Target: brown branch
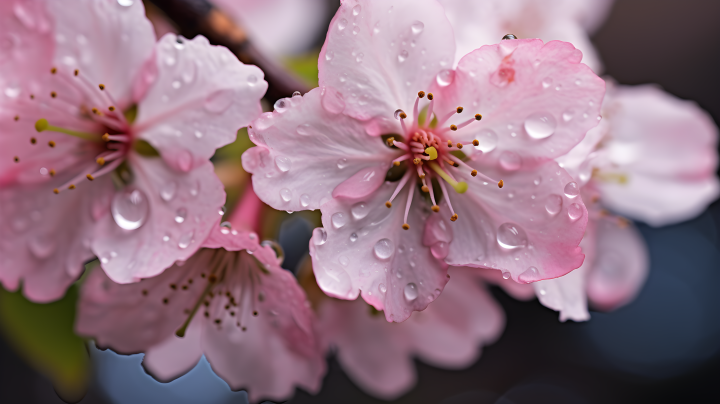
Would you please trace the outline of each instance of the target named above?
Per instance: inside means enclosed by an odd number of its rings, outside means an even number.
[[[306,92],[310,90],[308,86],[294,75],[271,58],[267,57],[250,42],[245,32],[224,13],[205,0],[150,0],[156,7],[166,14],[169,19],[174,22],[179,29],[180,34],[190,39],[198,35],[204,35],[212,44],[225,46],[237,56],[243,63],[257,65],[265,74],[265,79],[269,84],[266,98],[272,103],[281,98],[290,96],[295,91]]]

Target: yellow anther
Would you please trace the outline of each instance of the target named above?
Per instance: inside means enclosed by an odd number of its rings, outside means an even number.
[[[476,177],[478,173],[477,170],[472,170],[471,172],[471,176],[475,177],[475,175]]]
[[[476,120],[479,121],[482,119],[482,115],[480,114],[476,114],[475,117]]]
[[[409,224],[406,223],[402,225],[402,228],[405,230],[409,230],[410,228]]]
[[[479,146],[479,141],[476,139],[475,138],[472,142],[474,146]]]
[[[393,146],[394,144],[394,137],[389,137],[386,141],[387,145],[389,146]]]
[[[455,221],[458,219],[458,215],[457,214],[453,214],[450,219],[450,220],[454,222]]]
[[[429,190],[428,186],[424,185],[421,188],[422,191],[426,193],[430,192],[429,191]]]
[[[103,157],[100,157],[96,159],[96,163],[101,166],[103,166],[105,163],[105,161]]]
[[[50,71],[51,71],[51,74],[55,74],[57,73],[57,69],[56,67],[52,67]]]
[[[102,140],[106,142],[109,142],[110,141],[110,137],[108,136],[111,136],[107,133],[106,133],[102,136]]]
[[[391,208],[392,207],[392,203],[389,201],[388,200],[385,204],[385,205],[387,208]]]
[[[425,154],[426,154],[429,156],[430,160],[434,160],[437,159],[438,155],[438,153],[434,146],[433,148],[431,145],[431,147],[427,147],[425,150]]]
[[[78,68],[77,70],[76,68],[74,71],[74,76],[78,76],[79,72]]]
[[[19,158],[18,156],[14,156],[14,162],[17,163],[19,162]]]
[[[428,100],[433,100],[434,96],[432,93],[429,93],[427,94]]]
[[[502,180],[501,179],[498,183],[498,187],[501,188],[503,188],[504,184],[504,181]]]
[[[452,131],[456,131],[458,129],[456,125],[452,124],[451,126],[450,124],[450,128]]]
[[[110,106],[108,107],[109,111],[113,112],[114,110],[115,112],[115,108],[114,106]]]
[[[68,189],[72,190],[76,188],[74,184],[70,184],[68,187]]]
[[[93,181],[94,179],[94,178],[91,174],[87,174],[86,176],[88,180]]]
[[[36,144],[37,141],[36,138],[32,137],[31,138],[30,140],[31,144]]]
[[[433,205],[431,208],[433,212],[437,212],[436,213],[440,211],[440,209],[438,205]]]
[[[448,140],[447,143],[447,145],[450,149],[453,145],[452,144],[452,140]]]
[[[51,141],[48,142],[48,146],[52,148],[54,148],[56,144],[55,143],[55,142],[51,140]]]
[[[401,112],[399,115],[399,116],[401,119],[405,119],[407,118],[407,114],[405,112]]]
[[[463,112],[463,107],[459,106],[458,108],[457,106],[456,112],[459,114]]]
[[[92,108],[92,110],[91,110],[94,114],[98,115],[99,113],[98,109],[96,108]]]
[[[423,91],[419,91],[418,93],[418,97],[420,98],[424,98],[425,94],[425,92]]]
[[[423,173],[421,173],[420,175],[419,173],[419,178],[422,179],[423,179],[427,176]]]
[[[100,90],[104,90],[105,89],[105,85],[103,84],[99,84],[99,88]]]
[[[54,91],[53,90],[50,94],[52,98],[56,98],[57,97],[57,93]]]
[[[417,165],[421,163],[421,159],[419,158],[414,158],[413,161],[413,163]]]
[[[55,194],[59,194],[59,192],[60,192],[58,188],[54,188],[53,191]]]
[[[34,100],[35,97],[34,94],[30,94],[30,99],[33,100]]]
[[[18,121],[20,117],[17,115],[14,117],[15,122],[16,121]]]
[[[395,161],[394,160],[393,165],[397,167],[398,166],[400,166],[400,162],[399,161]]]
[[[461,143],[457,143],[456,146],[458,149],[462,149],[463,145]]]
[[[35,128],[37,132],[42,132],[48,128],[49,126],[49,124],[47,120],[43,118],[44,119],[39,119],[35,124]]]
[[[53,177],[55,176],[56,172],[54,169],[51,169],[49,172],[50,176]]]

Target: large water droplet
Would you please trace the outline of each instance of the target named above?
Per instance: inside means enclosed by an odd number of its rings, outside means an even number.
[[[562,209],[563,201],[562,197],[560,195],[552,194],[547,197],[545,204],[545,208],[547,212],[551,215],[556,215]]]
[[[345,107],[345,103],[342,97],[334,88],[328,87],[324,87],[321,94],[321,104],[326,111],[332,114],[338,114],[343,111]]]
[[[398,120],[399,119],[400,119],[402,113],[404,113],[405,112],[401,109],[397,109],[394,113],[394,119]]]
[[[188,247],[191,243],[193,239],[194,234],[193,230],[189,231],[189,232],[184,234],[179,238],[178,242],[178,246],[180,249],[184,249]]]
[[[398,61],[401,63],[405,61],[408,57],[409,55],[407,51],[405,50],[401,50],[398,55]]]
[[[578,204],[576,203],[572,203],[568,208],[568,217],[573,221],[575,221],[579,219],[583,216],[583,211],[582,207]]]
[[[344,18],[339,21],[338,20],[337,26],[339,31],[343,31],[346,27],[348,23],[347,19]]]
[[[577,183],[575,182],[568,182],[564,188],[564,192],[566,196],[570,198],[574,198],[579,195],[580,191],[580,189]]]
[[[497,241],[500,246],[506,249],[513,249],[525,247],[527,244],[527,236],[524,230],[519,225],[512,223],[504,223],[499,226],[497,233]]]
[[[113,199],[111,206],[112,215],[118,226],[126,230],[133,230],[139,228],[144,223],[149,211],[149,203],[144,192],[138,189],[127,188],[117,193]]]
[[[539,272],[536,267],[531,266],[530,268],[529,268],[521,274],[519,275],[518,280],[521,283],[529,283],[535,281],[539,279]]]
[[[368,204],[363,202],[361,202],[352,206],[351,211],[352,214],[355,219],[358,220],[365,218],[370,211],[371,210]]]
[[[416,21],[411,24],[411,29],[414,35],[415,34],[420,34],[424,29],[424,23],[423,23],[420,21]]]
[[[456,71],[447,69],[439,72],[436,77],[436,81],[440,87],[445,87],[449,85],[453,82],[453,81],[455,77],[455,72]]]
[[[442,259],[446,258],[449,252],[449,244],[445,242],[437,242],[431,246],[431,252],[433,256],[437,259]]]
[[[280,171],[285,172],[289,171],[292,165],[292,162],[289,157],[285,156],[277,156],[275,159],[275,163],[277,167]]]
[[[485,153],[489,152],[495,149],[497,145],[498,141],[498,137],[496,133],[489,129],[484,129],[478,133],[477,138],[479,144],[475,148]]]
[[[386,293],[387,289],[385,284],[384,283],[380,283],[378,286],[378,291],[383,294]]]
[[[505,151],[499,156],[499,161],[502,168],[508,171],[514,171],[518,170],[521,166],[521,160],[520,156],[516,153],[511,151]]]
[[[355,16],[359,15],[362,9],[363,8],[359,5],[357,5],[353,7],[352,12],[354,16]]]
[[[18,87],[12,86],[14,87],[9,87],[5,88],[4,93],[7,97],[12,98],[17,98],[20,93],[20,88]]]
[[[505,280],[510,279],[511,276],[510,272],[506,271],[502,273],[503,280],[504,278]]]
[[[41,235],[30,240],[28,247],[34,256],[40,259],[44,259],[49,257],[55,251],[56,245],[53,237],[45,236]]]
[[[233,100],[234,94],[233,90],[227,89],[224,89],[213,92],[205,101],[204,104],[205,109],[210,112],[218,114],[223,112],[228,109]]]
[[[543,139],[549,137],[554,133],[556,126],[556,120],[552,115],[546,112],[538,112],[540,113],[535,113],[527,117],[524,124],[525,129],[529,136],[535,139]]]
[[[120,6],[127,7],[132,6],[134,2],[134,0],[117,0],[117,2]]]
[[[284,99],[279,99],[275,102],[274,106],[274,110],[279,113],[283,113],[284,112],[288,109],[289,103]]]
[[[306,207],[309,205],[310,201],[310,196],[307,194],[302,194],[300,197],[300,203],[302,207]]]
[[[176,182],[171,180],[161,186],[160,195],[163,200],[167,202],[171,201],[174,197],[176,193],[177,188],[177,184]]]
[[[411,301],[415,300],[418,296],[418,291],[417,286],[413,283],[408,283],[404,288],[404,296],[406,300]]]
[[[393,243],[390,239],[384,238],[377,241],[373,248],[374,253],[376,257],[382,260],[388,259],[394,254],[395,248]]]
[[[346,167],[348,165],[348,161],[346,158],[342,158],[337,160],[337,165],[338,169],[342,169]]]
[[[291,200],[292,196],[292,191],[287,188],[282,188],[280,191],[280,195],[282,199],[284,202],[288,202]]]
[[[316,228],[313,232],[312,240],[315,246],[324,245],[327,240],[327,231],[323,228]]]
[[[309,134],[310,132],[310,125],[306,123],[307,124],[302,124],[297,126],[296,131],[299,135],[303,135],[304,136]]]
[[[187,216],[187,212],[188,213],[186,208],[179,208],[176,212],[175,217],[174,219],[176,223],[182,223],[186,220]]]
[[[331,221],[333,225],[337,230],[347,224],[348,218],[345,214],[341,212],[337,212],[331,216]]]
[[[574,110],[570,109],[569,109],[562,114],[563,121],[568,122],[574,118],[575,114]]]

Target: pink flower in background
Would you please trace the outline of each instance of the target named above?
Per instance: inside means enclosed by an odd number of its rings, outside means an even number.
[[[203,36],[190,41],[169,34],[156,43],[141,2],[64,0],[15,2],[1,6],[2,30],[13,39],[2,67],[0,106],[0,197],[3,207],[0,217],[0,278],[7,289],[17,289],[22,279],[25,296],[37,301],[57,300],[82,271],[83,263],[96,254],[110,277],[117,282],[129,282],[156,275],[177,260],[189,259],[214,226],[226,196],[209,160],[216,148],[233,141],[237,129],[252,120],[260,111],[259,101],[267,86],[258,67],[242,65],[227,49],[211,46]]]
[[[264,398],[282,400],[292,396],[296,385],[314,394],[319,390],[326,365],[323,353],[314,333],[314,317],[304,293],[291,273],[280,268],[280,261],[271,245],[259,244],[257,234],[245,229],[251,224],[242,221],[258,214],[259,202],[251,190],[245,196],[233,221],[241,231],[226,224],[214,228],[200,250],[186,261],[173,266],[157,276],[134,284],[122,285],[114,283],[100,270],[93,271],[83,286],[78,311],[76,329],[79,334],[95,338],[98,346],[111,348],[121,353],[145,352],[144,367],[159,380],[169,381],[189,372],[204,354],[215,372],[234,390],[247,389],[251,402]]]
[[[587,300],[598,309],[611,310],[626,304],[634,298],[644,283],[649,269],[649,257],[643,238],[629,220],[608,213],[605,208],[618,214],[656,226],[668,225],[692,218],[702,212],[718,195],[720,188],[715,172],[717,167],[717,128],[710,117],[694,103],[677,99],[654,86],[610,86],[603,106],[603,120],[600,126],[591,130],[581,144],[557,160],[578,180],[585,201],[589,203],[590,222],[581,246],[588,257],[582,267],[561,278],[538,282],[534,286],[541,303],[560,312],[561,319],[588,320]]]
[[[519,40],[484,47],[462,58],[456,71],[450,69],[455,52],[452,30],[438,2],[426,1],[345,1],[332,22],[319,62],[321,88],[277,102],[275,112],[264,114],[253,123],[250,136],[257,146],[243,155],[243,166],[253,174],[253,184],[260,198],[274,208],[286,210],[322,209],[324,228],[316,229],[310,246],[317,283],[327,294],[344,299],[362,298],[379,310],[384,310],[387,321],[404,321],[413,311],[422,310],[439,295],[445,284],[447,264],[494,268],[517,281],[526,282],[558,277],[580,266],[584,257],[578,246],[588,217],[578,194],[567,189],[574,180],[552,160],[572,149],[596,123],[605,83],[579,62],[582,54],[568,43]],[[573,108],[581,108],[587,119],[564,120],[561,114]],[[393,135],[394,140],[382,141],[381,134]]]
[[[324,341],[337,350],[337,357],[346,373],[359,387],[376,397],[391,401],[406,392],[415,385],[417,377],[413,360],[417,358],[425,363],[444,369],[460,369],[470,366],[478,359],[482,345],[494,342],[504,329],[504,313],[487,291],[474,270],[463,268],[452,268],[451,279],[440,298],[425,310],[414,314],[402,324],[387,323],[379,313],[371,313],[372,308],[362,301],[323,300],[319,308],[319,332]]]
[[[483,45],[497,43],[505,34],[513,34],[520,38],[539,38],[545,41],[560,40],[569,42],[583,52],[583,62],[599,73],[603,70],[601,61],[589,37],[603,22],[611,9],[614,0],[548,0],[544,1],[524,0],[439,0],[444,7],[447,16],[453,26],[457,45],[456,61],[469,52]]]

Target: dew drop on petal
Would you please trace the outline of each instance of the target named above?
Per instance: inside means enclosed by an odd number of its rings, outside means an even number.
[[[275,159],[275,163],[277,167],[281,172],[285,172],[289,171],[292,165],[292,162],[289,157],[285,156],[277,156]]]
[[[575,182],[569,182],[564,188],[564,192],[567,197],[569,198],[573,198],[579,195],[580,191],[580,189],[577,183]]]
[[[508,171],[515,171],[519,169],[521,165],[521,160],[520,156],[516,153],[512,151],[505,151],[499,156],[499,161],[502,168]]]
[[[333,226],[337,229],[341,228],[342,227],[347,224],[348,218],[345,214],[341,212],[337,212],[331,216],[331,221]]]
[[[511,275],[510,272],[506,271],[502,273],[503,280],[504,279],[510,279]]]
[[[310,201],[310,196],[307,194],[302,194],[300,197],[300,203],[302,207],[306,207],[309,205]]]
[[[504,223],[499,226],[497,233],[497,241],[500,246],[506,249],[513,249],[525,247],[527,244],[527,236],[524,230],[519,225],[512,223]]]
[[[291,200],[292,196],[292,191],[287,188],[282,188],[280,191],[280,195],[282,199],[284,202],[288,202]]]
[[[573,110],[566,110],[562,115],[563,120],[566,122],[568,122],[573,119],[573,118],[575,114]]]
[[[325,59],[328,61],[332,60],[334,57],[334,52],[332,51],[327,51],[325,55]]]
[[[349,258],[346,256],[343,256],[339,257],[339,262],[342,266],[346,267],[349,263]]]
[[[347,19],[344,18],[339,21],[338,20],[337,26],[339,31],[343,31],[346,27],[348,23]]]
[[[533,113],[525,119],[524,125],[525,129],[529,136],[535,139],[543,139],[552,135],[556,128],[556,120],[552,115],[546,112]]]
[[[357,233],[352,233],[350,236],[350,241],[353,242],[357,241],[358,237]]]
[[[436,81],[439,86],[444,87],[450,85],[453,81],[455,77],[455,71],[446,69],[439,72],[436,77]]]
[[[166,202],[171,201],[174,197],[176,193],[177,187],[177,183],[171,180],[161,186],[160,195],[162,199]]]
[[[275,102],[274,106],[274,110],[279,113],[283,113],[284,112],[288,109],[288,105],[289,103],[284,99],[279,99]]]
[[[533,184],[537,186],[541,184],[542,180],[542,177],[537,177],[534,181],[533,179]]]
[[[362,9],[363,8],[359,5],[357,5],[353,7],[352,12],[354,16],[355,16],[359,15]]]
[[[316,228],[313,232],[312,240],[315,246],[324,245],[327,240],[327,231],[323,228]]]
[[[401,50],[398,55],[398,61],[401,63],[405,61],[408,57],[409,55],[407,51],[405,50]]]
[[[355,219],[358,220],[365,218],[370,211],[370,208],[368,204],[363,202],[361,202],[352,206],[351,211],[352,214]]]
[[[363,53],[359,53],[356,57],[356,61],[357,63],[361,63],[364,57],[364,54]]]
[[[385,284],[384,283],[380,283],[378,286],[378,288],[379,292],[383,294],[386,293],[387,289]]]
[[[420,21],[416,21],[411,24],[411,29],[413,34],[417,35],[421,33],[424,29],[424,23],[423,23]]]
[[[186,220],[187,216],[187,209],[183,208],[179,208],[176,212],[175,217],[174,219],[176,223],[182,223]]]
[[[348,165],[348,161],[346,158],[342,158],[337,160],[337,165],[338,169],[342,169],[346,167]]]
[[[52,237],[40,235],[31,239],[29,242],[28,247],[34,256],[40,259],[44,259],[49,257],[55,251],[56,245],[55,241]]]
[[[321,104],[324,109],[328,112],[332,114],[338,114],[344,110],[345,106],[345,102],[341,95],[334,88],[328,87],[323,87],[321,94]]]
[[[310,132],[310,125],[306,123],[307,124],[302,124],[297,126],[296,131],[299,135],[303,135],[304,136],[309,134]]]
[[[120,6],[127,7],[132,6],[134,2],[134,0],[117,0],[117,2]]]
[[[542,81],[542,84],[543,88],[547,89],[548,88],[552,85],[553,81],[553,79],[549,77],[548,77]]]
[[[484,129],[478,133],[477,138],[479,144],[475,148],[485,153],[489,152],[495,149],[497,145],[498,141],[498,137],[496,133],[489,129]]]
[[[256,83],[257,85],[258,80],[257,76],[253,75],[249,75],[246,79],[247,82],[250,86],[254,86]]]
[[[376,257],[382,260],[387,260],[394,254],[395,248],[393,243],[390,239],[384,238],[377,241],[373,248],[374,253]]]
[[[437,259],[442,259],[446,258],[449,253],[449,244],[445,242],[437,242],[431,246],[431,254]]]
[[[149,202],[144,192],[138,189],[125,189],[114,196],[111,206],[112,215],[117,225],[123,229],[128,230],[133,230],[139,228],[144,223],[149,211]]]
[[[418,291],[417,286],[413,283],[409,283],[405,285],[404,290],[404,296],[407,301],[414,301],[418,296]]]
[[[187,233],[183,234],[178,240],[178,246],[180,249],[184,249],[188,247],[191,243],[194,235],[194,231],[192,230]]]
[[[552,194],[547,197],[545,204],[545,208],[547,212],[551,215],[555,215],[561,211],[563,203],[563,199],[560,195]]]
[[[518,280],[521,283],[530,283],[539,279],[539,273],[536,267],[532,266],[529,268],[521,274],[519,275]]]
[[[582,207],[578,204],[576,203],[572,203],[568,208],[568,217],[573,221],[575,221],[579,219],[583,216],[583,211]]]

